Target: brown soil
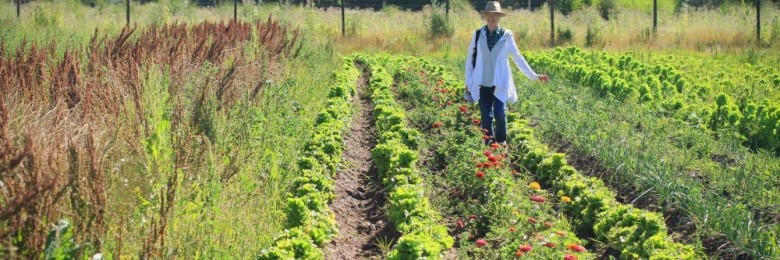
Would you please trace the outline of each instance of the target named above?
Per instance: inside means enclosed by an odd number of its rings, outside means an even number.
[[[371,150],[376,144],[376,133],[373,127],[372,107],[367,97],[361,93],[365,93],[367,86],[367,76],[362,76],[358,82],[358,97],[354,101],[354,105],[357,109],[357,113],[351,124],[350,131],[345,137],[344,142],[346,148],[343,155],[346,168],[338,172],[335,181],[335,190],[336,196],[331,206],[336,215],[336,219],[339,226],[339,234],[325,250],[326,259],[376,259],[383,258],[382,253],[378,245],[396,240],[398,236],[382,210],[386,197],[377,176],[377,170],[371,156]]]

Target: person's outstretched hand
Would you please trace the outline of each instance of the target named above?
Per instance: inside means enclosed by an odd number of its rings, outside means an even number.
[[[546,75],[539,75],[539,81],[543,82],[544,83],[548,83],[549,81],[549,77]]]

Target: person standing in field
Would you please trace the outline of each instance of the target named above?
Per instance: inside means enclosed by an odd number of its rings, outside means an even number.
[[[485,8],[481,13],[487,24],[474,32],[468,50],[465,67],[466,89],[463,97],[470,102],[478,102],[481,114],[481,126],[493,140],[485,140],[487,145],[492,141],[505,145],[507,137],[505,109],[507,102],[512,103],[517,102],[517,95],[508,59],[510,56],[518,68],[527,78],[547,83],[550,78],[546,75],[536,74],[530,67],[527,62],[517,48],[512,31],[506,29],[499,26],[500,19],[507,15],[501,11],[500,3],[496,1],[488,1]],[[496,122],[495,130],[493,126],[494,117]]]

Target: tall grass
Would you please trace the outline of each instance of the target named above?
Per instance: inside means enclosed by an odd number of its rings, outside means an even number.
[[[307,126],[324,104],[320,96],[329,88],[326,79],[333,68],[334,53],[328,42],[300,43],[299,33],[270,19],[266,22],[149,25],[145,28],[125,28],[113,37],[96,33],[59,53],[60,44],[45,40],[32,43],[14,42],[15,48],[1,46],[0,57],[2,155],[0,174],[3,191],[1,228],[3,257],[52,257],[68,250],[41,251],[44,247],[58,244],[45,239],[52,223],[60,219],[70,219],[77,249],[75,255],[86,256],[99,252],[109,257],[250,257],[269,244],[281,227],[281,206],[304,137],[309,136]]]

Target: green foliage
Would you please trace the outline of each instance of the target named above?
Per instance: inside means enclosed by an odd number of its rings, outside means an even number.
[[[601,0],[598,4],[597,8],[600,15],[602,19],[606,20],[610,20],[610,16],[611,17],[617,14],[618,9],[617,7],[616,0]]]
[[[590,47],[599,46],[603,44],[603,40],[602,38],[600,29],[593,27],[588,26],[590,27],[587,28],[585,39],[585,45],[586,47]]]
[[[75,259],[82,247],[76,243],[70,222],[61,218],[49,233],[46,239],[45,248],[43,256],[46,260],[53,259]]]
[[[574,11],[582,9],[584,6],[582,2],[582,0],[556,0],[556,6],[557,10],[561,12],[564,15],[568,15],[572,13]]]
[[[432,12],[429,23],[429,37],[434,38],[451,38],[453,34],[454,29],[447,17],[439,12]]]
[[[558,44],[565,44],[569,43],[573,40],[574,36],[572,31],[568,28],[561,29],[559,26],[557,29],[557,37],[556,37]]]

